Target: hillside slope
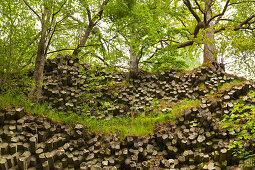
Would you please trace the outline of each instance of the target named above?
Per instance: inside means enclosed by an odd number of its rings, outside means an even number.
[[[247,126],[247,122],[254,119],[254,93],[255,85],[253,81],[249,81],[227,74],[221,69],[216,70],[209,67],[201,67],[189,72],[174,70],[165,70],[156,74],[142,73],[138,79],[127,81],[127,74],[120,72],[112,72],[104,68],[94,69],[89,66],[67,56],[59,56],[53,60],[48,61],[45,68],[44,100],[51,102],[53,107],[66,113],[78,115],[80,119],[89,117],[94,122],[110,122],[114,120],[129,120],[134,122],[136,126],[142,126],[149,132],[144,135],[139,135],[133,132],[121,138],[117,127],[116,133],[103,134],[103,129],[97,131],[84,121],[83,125],[75,123],[73,127],[53,121],[46,117],[39,117],[27,113],[25,109],[16,107],[10,108],[1,108],[0,113],[0,170],[11,169],[137,169],[232,169],[245,165],[249,165],[253,162],[248,162],[242,157],[232,156],[235,151],[233,144],[239,143],[244,152],[250,151],[249,155],[255,154],[254,139],[254,122]],[[246,134],[246,138],[238,138],[244,129]],[[148,126],[153,126],[152,131],[147,130]],[[133,128],[127,124],[126,129]]]

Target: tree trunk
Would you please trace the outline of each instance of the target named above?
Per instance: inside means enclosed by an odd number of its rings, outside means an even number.
[[[76,56],[80,53],[81,49],[80,48],[85,46],[86,43],[91,32],[95,25],[93,22],[90,22],[85,32],[85,34],[81,40],[78,45],[73,52],[73,55]]]
[[[131,43],[130,48],[130,62],[129,60],[130,67],[129,78],[131,78],[136,79],[138,75],[139,71],[138,70],[138,65],[137,54],[134,46]],[[133,41],[135,38],[134,32],[134,28],[133,28],[131,33],[131,37]]]
[[[41,23],[42,26],[41,27],[42,33],[41,31],[41,36],[37,51],[37,55],[36,60],[33,77],[35,83],[29,96],[29,100],[32,102],[40,101],[38,100],[41,98],[42,92],[43,77],[44,67],[46,59],[46,53],[45,48],[46,44],[47,32],[49,25],[51,14],[50,16],[51,10],[51,8],[48,9],[45,9],[44,15],[43,15]],[[45,21],[45,17],[46,15],[46,19]]]
[[[213,2],[213,0],[208,0],[206,1],[205,12],[205,19],[204,21],[206,25],[205,24],[206,31],[206,35],[205,40],[206,42],[204,43],[203,56],[204,61],[203,62],[204,64],[209,63],[212,61],[218,62],[217,61],[217,50],[215,45],[214,32],[215,30],[211,27],[213,26],[213,22],[207,23],[207,22],[212,16],[212,12],[211,5]]]
[[[133,79],[137,78],[138,72],[138,63],[136,54],[133,48],[134,47],[130,47],[130,71],[129,75],[130,73],[130,78],[134,78]]]

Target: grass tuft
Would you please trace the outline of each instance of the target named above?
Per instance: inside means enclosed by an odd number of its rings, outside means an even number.
[[[218,91],[221,92],[219,91],[224,91],[228,89],[231,89],[233,86],[242,84],[244,81],[245,83],[245,81],[237,79],[235,80],[234,80],[228,83],[225,83],[218,87]]]

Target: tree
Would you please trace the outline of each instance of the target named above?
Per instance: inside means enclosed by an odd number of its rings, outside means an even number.
[[[61,23],[64,19],[68,17],[68,14],[61,14],[61,11],[64,6],[67,2],[67,0],[61,1],[63,2],[58,2],[53,0],[41,1],[37,1],[35,2],[31,0],[30,2],[23,0],[23,1],[26,5],[34,14],[37,19],[37,21],[39,21],[41,25],[40,33],[40,37],[37,49],[37,52],[33,77],[35,84],[35,85],[32,90],[30,96],[30,100],[33,101],[37,101],[41,98],[42,88],[43,78],[43,74],[45,62],[47,55],[48,50],[51,44],[52,37],[53,37],[57,27],[59,23]],[[37,11],[41,11],[40,16]]]
[[[254,30],[255,16],[251,11],[255,10],[254,6],[255,2],[250,0],[251,1],[237,0],[226,0],[225,2],[213,0],[209,0],[203,1],[196,0],[192,1],[188,0],[183,0],[183,4],[180,5],[185,5],[190,15],[186,15],[189,16],[184,18],[179,18],[180,23],[182,23],[183,27],[187,28],[187,32],[189,33],[189,36],[185,37],[189,40],[185,42],[177,42],[177,48],[183,48],[194,44],[195,43],[199,44],[203,44],[203,55],[204,63],[212,62],[217,62],[217,55],[219,51],[217,48],[217,43],[215,38],[223,32],[231,29],[235,31],[246,30]],[[181,7],[177,5],[179,9]],[[196,22],[196,24],[193,23]]]
[[[73,55],[76,56],[81,52],[81,48],[85,46],[87,42],[92,31],[102,18],[105,7],[108,4],[109,0],[105,0],[101,3],[100,3],[101,1],[92,2],[84,1],[86,2],[80,1],[80,6],[82,6],[85,10],[87,14],[87,22],[83,21],[81,21],[73,16],[70,17],[75,21],[79,23],[86,23],[86,28],[85,32],[79,41],[73,52]],[[84,12],[83,10],[82,12]]]
[[[222,56],[226,56],[224,58],[226,65],[229,70],[237,75],[241,76],[245,76],[247,78],[255,79],[255,36],[254,32],[247,31],[241,31],[227,30],[229,31],[224,33],[224,38],[228,39],[228,43],[226,44],[223,40],[221,46],[224,46],[224,51],[223,48],[220,52],[221,57]]]
[[[21,71],[31,60],[31,56],[34,54],[35,50],[34,46],[39,37],[36,33],[35,24],[36,24],[32,17],[29,13],[22,1],[18,0],[16,1],[12,0],[0,1],[0,9],[1,13],[0,18],[1,21],[0,26],[0,36],[1,34],[0,41],[0,66],[1,72],[8,76],[8,73]]]
[[[139,72],[139,63],[143,63],[145,67],[147,63],[154,64],[163,64],[163,62],[151,62],[150,60],[157,57],[166,59],[170,57],[170,62],[176,66],[179,65],[176,63],[184,64],[176,60],[175,61],[177,52],[174,48],[171,52],[171,55],[164,55],[168,48],[164,48],[164,42],[172,36],[181,32],[183,30],[174,28],[170,23],[174,20],[174,16],[180,15],[182,14],[169,8],[171,1],[154,1],[153,3],[150,1],[128,0],[121,0],[113,3],[108,8],[108,16],[110,25],[109,34],[112,35],[112,39],[118,40],[118,44],[112,44],[113,47],[119,46],[123,46],[122,49],[127,49],[129,56],[129,62],[130,78],[136,78]]]

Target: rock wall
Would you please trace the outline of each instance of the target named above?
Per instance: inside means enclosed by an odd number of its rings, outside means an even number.
[[[94,90],[90,88],[92,76],[81,74],[78,68],[82,66],[89,70],[88,66],[79,64],[78,60],[74,60],[67,57],[63,58],[60,56],[46,65],[46,86],[44,90],[45,97],[54,103],[54,107],[62,109],[68,107],[75,110],[88,99],[81,97],[83,91],[94,96],[93,108],[88,114],[102,119],[121,116],[128,113],[132,110],[143,110],[145,105],[150,107],[150,101],[156,97],[174,102],[184,98],[197,99],[201,99],[201,106],[188,109],[181,115],[175,118],[175,125],[166,123],[156,127],[153,134],[146,136],[127,136],[122,140],[116,135],[107,136],[90,132],[84,126],[77,124],[73,128],[63,124],[54,122],[46,118],[27,114],[23,108],[11,108],[0,111],[0,170],[19,169],[101,169],[234,169],[243,164],[244,160],[232,156],[232,150],[229,150],[230,140],[235,140],[235,135],[240,129],[230,131],[219,126],[222,116],[231,112],[234,102],[247,94],[249,90],[255,89],[255,82],[245,81],[223,91],[217,91],[218,87],[225,82],[231,82],[234,78],[219,70],[212,70],[202,67],[190,73],[178,76],[179,72],[172,70],[163,71],[156,75],[149,74],[143,75],[138,80],[133,80],[127,85],[123,86],[125,75],[121,73],[113,75],[101,71],[92,73],[96,76],[103,74],[101,82],[106,82],[106,79],[114,80],[112,85]],[[110,108],[99,109],[99,114],[93,113],[104,101],[115,100],[117,102]],[[247,150],[255,151],[250,141],[245,141]],[[247,96],[246,104],[255,104],[254,98]],[[210,91],[215,91],[214,95],[205,97]],[[103,112],[106,116],[101,116]]]
[[[138,79],[127,82],[126,73],[108,73],[102,69],[92,69],[87,65],[81,62],[77,59],[73,59],[69,56],[63,56],[59,55],[53,60],[48,60],[45,67],[45,81],[44,92],[45,100],[52,102],[54,107],[64,111],[73,110],[77,113],[86,104],[90,109],[86,111],[87,115],[107,120],[113,117],[121,117],[132,114],[131,113],[141,112],[151,107],[151,102],[154,98],[161,99],[171,102],[176,102],[185,98],[192,99],[202,98],[209,93],[216,92],[219,86],[225,83],[233,81],[234,77],[227,74],[222,70],[214,70],[209,67],[201,67],[191,72],[183,72],[172,69],[162,71],[157,74],[151,74],[147,73],[139,75]],[[110,106],[104,107],[106,102],[111,102]]]
[[[234,139],[234,135],[235,131],[229,131],[225,129],[219,128],[219,121],[218,117],[222,117],[222,111],[226,114],[226,108],[221,111],[218,110],[220,103],[216,104],[205,102],[199,108],[192,108],[176,119],[176,125],[166,124],[162,125],[155,130],[154,134],[142,137],[134,136],[128,136],[121,140],[115,135],[107,136],[88,132],[86,128],[79,124],[72,128],[63,124],[54,122],[46,118],[26,114],[22,108],[1,110],[0,115],[0,170],[15,169],[102,169],[171,169],[233,169],[244,162],[237,158],[232,156],[232,151],[228,149],[230,143],[230,139]],[[231,94],[231,98],[241,92],[238,90],[251,89],[253,85],[247,83],[239,87],[234,87],[221,95],[226,96]],[[246,103],[255,104],[254,100],[250,96]],[[247,143],[247,149],[254,150],[251,144]],[[223,98],[221,102],[226,103],[229,101]],[[228,112],[232,105],[227,104]],[[211,112],[214,108],[217,112]]]

